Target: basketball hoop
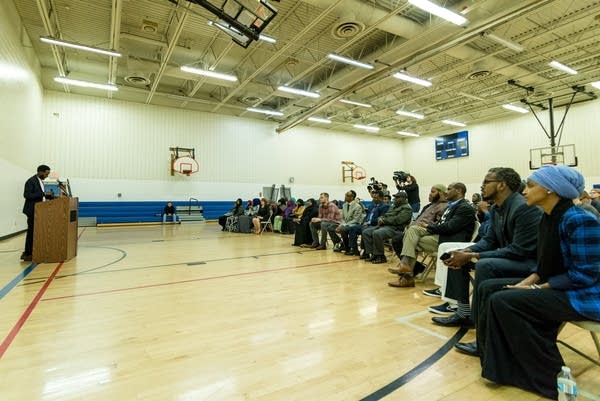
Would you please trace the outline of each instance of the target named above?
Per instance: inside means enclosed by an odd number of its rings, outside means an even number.
[[[194,159],[188,156],[183,156],[173,160],[172,167],[172,171],[180,174],[188,176],[199,171],[199,166],[198,162]]]
[[[353,179],[358,180],[362,180],[366,178],[366,174],[365,170],[361,167],[359,166],[357,166],[353,168],[352,175]]]

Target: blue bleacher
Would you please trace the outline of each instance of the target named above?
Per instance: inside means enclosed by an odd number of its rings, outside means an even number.
[[[161,214],[167,201],[79,201],[79,217],[96,217],[97,224],[118,223],[161,222],[162,220]],[[233,207],[233,201],[201,201],[200,204],[203,208],[203,214],[205,219],[215,219],[227,212]],[[174,206],[185,207],[189,206],[189,201],[173,201]]]

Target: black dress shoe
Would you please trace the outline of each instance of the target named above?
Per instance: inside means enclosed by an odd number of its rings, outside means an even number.
[[[433,317],[432,320],[435,323],[442,326],[451,327],[473,327],[474,325],[470,318],[468,317],[465,318],[460,316],[456,313],[446,317]]]
[[[477,342],[473,342],[465,343],[460,342],[454,345],[454,346],[459,352],[472,356],[479,356],[478,348],[477,346]]]
[[[352,249],[347,250],[344,254],[348,256],[360,256],[360,252],[358,250],[354,249],[350,248]]]
[[[377,255],[370,261],[374,264],[380,264],[387,263],[387,260],[385,256],[383,255]]]
[[[369,254],[365,252],[363,252],[363,253],[360,257],[361,260],[366,260],[370,259],[370,254]]]

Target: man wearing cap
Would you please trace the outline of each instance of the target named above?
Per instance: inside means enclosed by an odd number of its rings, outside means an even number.
[[[432,317],[434,323],[445,326],[472,326],[478,319],[477,315],[484,312],[480,307],[478,288],[486,280],[505,277],[526,277],[536,269],[537,228],[542,215],[542,210],[527,205],[523,196],[517,192],[521,183],[520,175],[513,168],[497,167],[489,170],[484,179],[481,187],[483,198],[495,202],[490,209],[490,223],[488,231],[478,242],[461,250],[452,252],[449,258],[443,262],[449,267],[447,274],[446,290],[443,296],[448,300],[457,300],[459,310],[447,317]],[[455,346],[459,351],[476,356],[478,352],[476,343],[460,343]],[[469,272],[474,266],[476,272],[473,293],[472,310],[469,303],[469,284],[471,279]]]
[[[446,209],[448,205],[446,198],[447,187],[442,184],[436,184],[430,189],[429,200],[430,203],[425,206],[415,220],[410,225],[417,225],[420,223],[432,224],[438,222]],[[392,238],[392,247],[399,258],[401,257],[401,253],[404,233],[402,230]],[[389,269],[393,272],[394,269]]]
[[[464,242],[469,240],[472,235],[475,224],[475,212],[469,202],[465,199],[466,187],[463,183],[458,182],[448,185],[446,197],[448,206],[438,223],[421,223],[411,226],[406,230],[402,246],[401,259],[397,272],[399,276],[399,280],[387,284],[393,287],[415,287],[414,279],[412,271],[416,260],[417,249],[430,252],[436,251],[440,242]]]
[[[362,233],[362,237],[365,248],[364,253],[361,259],[365,259],[368,257],[371,262],[375,264],[386,263],[387,260],[384,254],[384,241],[393,237],[398,231],[402,231],[412,219],[412,210],[407,201],[407,195],[405,191],[400,191],[394,195],[394,203],[384,215],[377,220],[377,226],[365,228]]]

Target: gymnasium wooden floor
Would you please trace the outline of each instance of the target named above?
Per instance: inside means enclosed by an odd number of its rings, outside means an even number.
[[[500,387],[480,378],[479,360],[450,350],[444,354],[444,345],[458,338],[458,329],[434,326],[426,309],[440,300],[423,296],[420,290],[431,287],[431,281],[411,289],[396,289],[386,286],[391,277],[384,265],[374,265],[330,251],[306,250],[291,246],[292,236],[268,233],[263,235],[222,233],[216,223],[140,227],[80,229],[79,255],[68,263],[31,265],[17,261],[23,244],[23,235],[0,243],[0,401],[62,400],[111,401],[148,400],[165,401],[228,400],[457,400],[539,400],[539,396],[509,387]],[[561,346],[564,358],[574,372],[581,392],[579,400],[600,400],[600,368]],[[568,326],[560,337],[595,357],[596,351],[588,332]],[[462,340],[472,340],[475,332],[469,331]]]

